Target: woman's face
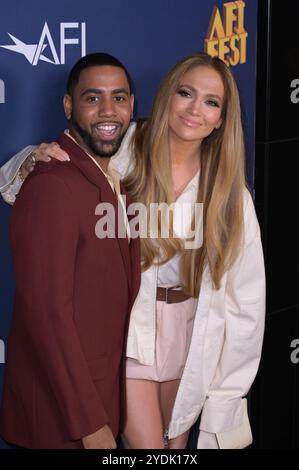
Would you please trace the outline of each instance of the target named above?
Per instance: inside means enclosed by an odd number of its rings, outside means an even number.
[[[170,139],[174,141],[187,142],[196,142],[200,143],[206,137],[216,128],[220,127],[222,121],[221,117],[224,98],[224,87],[221,76],[213,68],[206,66],[197,66],[184,74],[181,79],[170,104],[169,115],[169,131]]]

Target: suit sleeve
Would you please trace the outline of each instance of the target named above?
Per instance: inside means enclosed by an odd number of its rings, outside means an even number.
[[[243,447],[250,444],[251,434],[247,413],[246,400],[241,400],[248,392],[255,378],[260,361],[264,331],[265,309],[265,278],[263,254],[260,235],[260,231],[251,197],[246,189],[245,200],[244,240],[242,249],[235,263],[228,273],[225,306],[225,338],[219,363],[202,412],[200,427],[203,431],[216,434],[220,447]]]
[[[71,440],[77,440],[96,431],[109,422],[99,395],[91,378],[74,322],[73,296],[76,254],[79,233],[76,212],[70,193],[64,182],[55,176],[47,174],[31,175],[30,182],[26,181],[13,209],[11,228],[11,238],[16,277],[17,298],[21,299],[21,311],[24,328],[28,337],[28,348],[32,349],[33,359],[40,364],[48,382]]]
[[[4,200],[11,205],[15,203],[16,196],[19,192],[22,185],[22,181],[17,176],[19,170],[21,166],[29,155],[37,146],[28,146],[19,152],[15,155],[9,160],[0,168],[0,192]]]

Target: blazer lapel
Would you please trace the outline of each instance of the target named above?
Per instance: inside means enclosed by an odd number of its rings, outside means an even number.
[[[139,237],[135,238],[131,238],[129,248],[130,263],[131,269],[130,286],[131,308],[133,305],[133,303],[136,297],[140,287],[141,267],[140,244],[140,238]],[[128,208],[130,201],[129,197],[124,188],[123,184],[121,182],[121,192],[126,195],[126,200],[127,202],[126,207]],[[129,223],[136,216],[132,215],[128,215],[128,219]]]
[[[130,255],[127,237],[122,238],[118,237],[118,197],[113,191],[107,179],[104,175],[96,166],[80,146],[76,144],[73,140],[63,133],[62,133],[57,140],[59,144],[68,154],[73,164],[77,166],[87,179],[99,189],[100,195],[100,201],[111,204],[114,208],[115,218],[111,221],[115,229],[115,235],[118,242],[128,280],[130,286],[131,278],[131,268]]]

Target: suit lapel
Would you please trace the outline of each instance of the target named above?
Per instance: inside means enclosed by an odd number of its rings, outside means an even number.
[[[131,308],[139,290],[140,286],[141,267],[140,246],[140,237],[136,238],[131,238],[129,247],[130,263],[131,269],[130,286]],[[129,197],[124,188],[123,184],[121,182],[121,193],[126,195],[126,200],[127,202],[126,207],[128,208],[130,201]],[[128,215],[128,221],[130,222],[135,216],[133,215]]]
[[[129,284],[131,284],[131,269],[130,254],[127,237],[121,238],[118,237],[118,197],[113,191],[106,177],[88,156],[80,146],[76,144],[73,140],[63,133],[62,133],[57,140],[60,146],[69,154],[71,161],[84,175],[87,179],[99,189],[100,195],[99,199],[102,202],[111,204],[114,208],[115,218],[111,221],[115,230],[116,237],[121,253],[123,261]]]

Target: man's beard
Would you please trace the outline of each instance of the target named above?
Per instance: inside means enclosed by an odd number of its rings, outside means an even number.
[[[70,122],[75,131],[79,134],[85,145],[93,154],[100,157],[104,157],[109,158],[116,154],[119,149],[125,134],[126,130],[120,134],[116,139],[109,141],[94,138],[90,133],[82,128],[72,115]]]

